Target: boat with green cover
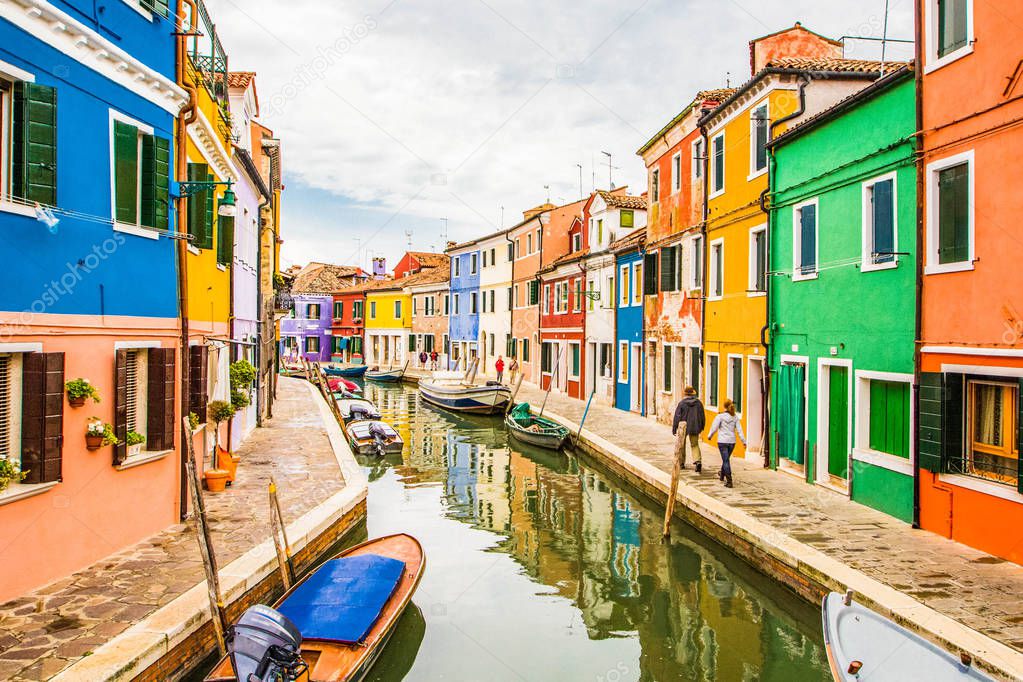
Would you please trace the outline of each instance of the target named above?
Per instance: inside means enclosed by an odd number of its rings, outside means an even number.
[[[533,415],[529,403],[518,403],[506,416],[505,421],[511,435],[520,441],[543,448],[557,450],[563,446],[569,435],[569,429],[549,419]]]

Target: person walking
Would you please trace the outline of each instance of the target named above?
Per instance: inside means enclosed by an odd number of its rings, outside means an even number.
[[[510,363],[509,368],[510,378],[510,383],[514,383],[519,369],[519,365],[517,359],[513,356]]]
[[[431,363],[432,367],[430,368],[435,371],[438,369],[438,360],[439,356],[437,351],[433,350],[430,355]]]
[[[420,367],[424,369],[427,367],[428,355],[425,350],[420,352],[419,357]]]
[[[733,488],[733,481],[730,460],[731,455],[736,445],[736,437],[746,446],[746,441],[734,403],[730,400],[726,400],[722,411],[717,415],[712,423],[708,438],[712,439],[717,432],[718,436],[717,441],[722,460],[722,466],[719,472],[719,480],[725,481],[725,487]]]
[[[501,383],[503,378],[503,373],[505,366],[503,356],[499,356],[495,364],[495,368],[497,376],[496,379],[498,383]]]
[[[684,470],[686,462],[686,439],[692,452],[694,468],[697,473],[702,472],[702,455],[700,447],[700,436],[706,424],[706,418],[703,404],[696,395],[696,389],[688,385],[684,390],[685,396],[678,404],[674,413],[672,433],[676,436],[675,449],[675,455],[679,460]],[[686,423],[686,438],[684,439],[679,431],[679,427],[682,422]]]

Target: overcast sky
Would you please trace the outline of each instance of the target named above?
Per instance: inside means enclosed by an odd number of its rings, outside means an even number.
[[[799,22],[827,36],[882,36],[885,0],[850,3],[826,0],[206,0],[235,70],[255,70],[263,120],[282,140],[286,187],[282,228],[284,265],[316,260],[366,265],[371,256],[384,255],[392,266],[411,240],[414,250],[442,250],[446,217],[449,240],[462,241],[502,227],[516,223],[525,209],[545,201],[564,203],[580,197],[580,168],[583,193],[609,184],[608,152],[612,153],[612,182],[645,191],[645,168],[634,152],[690,101],[696,90],[739,84],[749,78],[748,40]],[[912,0],[889,0],[888,37],[912,39]],[[877,58],[878,44],[848,41],[846,57]],[[896,58],[911,58],[911,45],[889,47]]]

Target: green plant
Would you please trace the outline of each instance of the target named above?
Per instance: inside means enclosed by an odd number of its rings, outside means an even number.
[[[21,471],[19,466],[10,460],[5,458],[0,458],[0,491],[5,490],[12,481],[19,482],[25,478],[28,472]]]
[[[251,403],[248,393],[243,390],[233,390],[231,397],[231,404],[236,411],[246,407]]]
[[[126,444],[129,446],[141,445],[141,444],[145,443],[146,439],[144,436],[132,430],[128,430],[126,437]]]
[[[232,404],[221,400],[209,402],[208,409],[208,415],[211,420],[218,424],[231,418],[236,411]]]
[[[92,436],[103,437],[103,445],[118,445],[120,442],[114,432],[113,427],[110,423],[105,423],[97,417],[92,417],[87,426],[87,435]]]
[[[243,359],[230,364],[230,382],[232,389],[237,390],[250,387],[256,377],[256,368],[246,360]]]
[[[273,278],[275,289],[280,290],[284,289],[286,285],[284,277],[279,273],[275,273]]]
[[[96,403],[100,403],[100,397],[98,392],[88,379],[82,378],[78,378],[66,382],[65,389],[69,399],[75,400],[78,399],[92,398]]]
[[[195,431],[200,425],[200,421],[198,415],[194,412],[190,412],[188,415],[189,426],[191,431]]]

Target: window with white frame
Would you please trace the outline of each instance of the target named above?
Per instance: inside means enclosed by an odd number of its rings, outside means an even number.
[[[767,149],[769,126],[768,104],[764,103],[751,110],[750,117],[750,175],[755,176],[767,170]]]
[[[724,242],[722,237],[711,242],[710,247],[709,270],[709,288],[708,297],[712,299],[719,299],[723,297]]]
[[[912,375],[901,379],[895,376],[873,377],[868,374],[866,378],[861,378],[860,383],[861,394],[858,401],[857,430],[859,440],[858,447],[873,452],[909,459],[911,454],[911,436],[912,430],[911,401]]]
[[[478,294],[475,292],[470,292],[470,314],[478,314]]]
[[[672,190],[674,194],[681,190],[681,171],[682,167],[681,162],[681,153],[679,152],[672,156]]]
[[[527,254],[533,254],[533,237],[532,233],[527,234]]]
[[[543,314],[548,315],[551,311],[551,287],[549,284],[545,284],[543,290]]]
[[[164,229],[168,228],[170,161],[170,143],[168,139],[155,136],[152,127],[111,112],[113,197],[113,210],[117,224]],[[212,195],[204,200],[205,214],[211,224]],[[192,197],[197,201],[207,193],[203,192]],[[207,225],[209,236],[212,237],[212,225]]]
[[[0,459],[5,459],[19,464],[21,455],[21,398],[22,390],[21,383],[22,377],[21,356],[19,352],[9,354],[0,354]]]
[[[703,285],[704,263],[704,243],[702,235],[696,235],[689,240],[689,253],[690,269],[688,279],[688,288],[691,290],[702,289]]]
[[[470,256],[470,275],[476,274],[478,270],[478,259],[479,257],[477,253],[471,253]]]
[[[628,265],[621,265],[619,273],[619,307],[628,307],[630,304],[630,291],[629,287],[630,281],[630,269]]]
[[[452,258],[453,277],[460,277],[460,258],[456,256],[456,257]]]
[[[581,373],[581,345],[577,342],[571,342],[568,344],[569,348],[569,378],[578,379]]]
[[[700,373],[702,368],[701,359],[701,349],[697,346],[689,346],[689,366],[687,379],[688,385],[694,387],[699,393],[700,385]]]
[[[603,219],[596,219],[596,241],[598,245],[603,246],[604,244],[604,240]]]
[[[974,183],[974,155],[973,150],[947,158],[927,165],[927,237],[928,249],[927,272],[932,273],[957,271],[971,268],[974,255],[974,212],[973,205]]]
[[[650,189],[651,203],[659,203],[659,184],[660,180],[658,167],[651,170]]]
[[[569,282],[566,280],[557,284],[560,286],[560,294],[558,297],[558,313],[567,313],[569,306]]]
[[[734,356],[730,355],[728,358],[727,379],[728,377],[728,397],[734,404],[737,412],[743,412],[743,360],[742,356]]]
[[[394,302],[394,318],[398,320],[402,319],[402,301],[398,300]]]
[[[629,379],[629,345],[627,341],[619,341],[618,358],[618,381],[621,383],[627,383]]]
[[[694,182],[703,178],[703,171],[706,162],[704,141],[701,136],[692,143],[692,177]]]
[[[897,241],[897,222],[896,177],[895,172],[887,175],[864,182],[862,187],[863,199],[862,213],[863,231],[863,250],[861,268],[863,272],[892,266],[896,263]]]
[[[766,225],[750,229],[749,252],[749,271],[748,294],[753,295],[766,292],[767,265],[766,230]]]
[[[708,407],[716,409],[719,404],[719,355],[716,353],[706,353],[706,366],[706,398]]]
[[[711,169],[711,195],[719,194],[725,190],[725,135],[723,132],[713,138],[711,144],[712,148]]]
[[[574,312],[581,312],[582,308],[582,279],[577,277],[574,281],[573,301],[572,306]]]
[[[494,289],[490,289],[489,294],[490,312],[496,312],[495,303],[495,295],[496,293]]]
[[[642,298],[643,292],[642,281],[642,262],[635,262],[632,267],[632,305],[642,305]]]
[[[581,250],[581,233],[574,233],[572,236],[571,252],[575,253]]]
[[[586,292],[588,301],[587,306],[589,311],[594,311],[596,302],[593,294],[595,290],[595,281],[591,279],[587,281],[587,285]]]
[[[11,145],[13,132],[12,115],[14,110],[13,99],[13,83],[0,77],[0,202],[7,199],[11,196],[12,154]]]
[[[605,282],[605,287],[601,297],[602,301],[602,307],[606,309],[614,307],[615,293],[614,295],[615,288],[614,277],[613,274],[607,276]]]
[[[812,279],[818,275],[818,200],[815,199],[793,206],[793,281]]]
[[[450,315],[450,295],[445,293],[443,300],[444,300],[443,313],[445,316]]]
[[[972,52],[973,32],[973,0],[927,0],[927,10],[929,35],[928,68],[934,69]]]
[[[453,295],[453,313],[458,316],[461,312],[460,307],[460,294],[457,293]]]
[[[21,202],[56,205],[57,151],[57,127],[56,122],[57,98],[55,89],[34,83],[33,75],[0,61],[0,201],[9,201],[15,197]],[[169,180],[168,171],[160,188],[165,189]],[[167,140],[160,143],[166,148]]]
[[[126,425],[127,431],[137,433],[145,437],[147,421],[147,405],[146,392],[148,384],[147,377],[147,349],[132,349],[126,352],[126,380],[125,387]],[[319,351],[319,336],[306,337],[306,352]],[[310,340],[315,341],[315,348],[309,349]]]
[[[613,345],[609,343],[599,343],[600,351],[600,364],[598,369],[600,377],[610,380],[613,375]]]
[[[487,251],[485,250],[480,253],[482,253],[482,257],[481,268],[486,268],[487,266]]]

